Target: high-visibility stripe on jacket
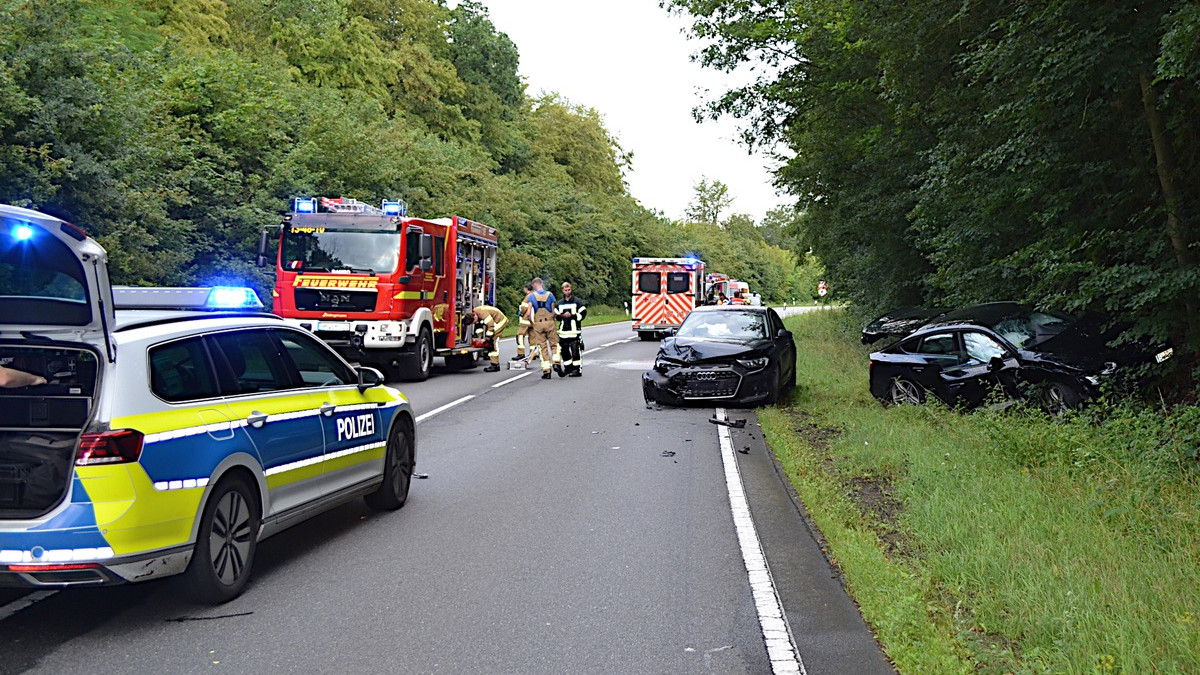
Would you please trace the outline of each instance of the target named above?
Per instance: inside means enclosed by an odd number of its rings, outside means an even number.
[[[572,294],[569,298],[565,297],[558,303],[558,311],[560,319],[559,334],[560,338],[572,338],[580,335],[582,328],[582,323],[586,316],[587,310],[584,300]],[[570,316],[563,316],[569,313]]]
[[[530,305],[527,299],[521,302],[519,306],[518,316],[519,318],[519,325],[524,326],[531,325],[531,321],[528,317]]]

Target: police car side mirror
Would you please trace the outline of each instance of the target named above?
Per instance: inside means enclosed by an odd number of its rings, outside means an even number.
[[[385,384],[385,377],[379,370],[370,367],[358,366],[356,370],[358,377],[358,390],[362,393],[371,388]]]

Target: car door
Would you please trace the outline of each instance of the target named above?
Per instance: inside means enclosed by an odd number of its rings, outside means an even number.
[[[919,357],[908,369],[914,379],[926,390],[932,392],[940,399],[949,404],[955,403],[956,393],[951,387],[952,379],[942,375],[946,370],[953,370],[965,362],[966,358],[961,346],[959,335],[954,331],[942,331],[923,336],[913,353]]]
[[[324,444],[318,399],[305,388],[291,361],[282,354],[283,349],[270,328],[262,327],[216,333],[208,337],[223,392],[226,396],[232,418],[245,429],[261,457],[269,498],[268,516],[281,514],[320,497],[324,493],[323,476]]]
[[[1000,384],[998,377],[1000,371],[993,363],[993,359],[1004,359],[1008,351],[997,341],[985,333],[975,330],[964,330],[959,335],[965,360],[953,367],[942,369],[939,375],[948,391],[952,394],[955,403],[969,407],[974,407],[984,402]]]
[[[768,324],[771,338],[774,344],[780,366],[781,379],[786,382],[788,377],[795,378],[796,349],[792,334],[786,328],[775,310],[768,308]]]
[[[280,329],[274,332],[283,347],[283,353],[299,374],[305,388],[316,398],[325,446],[324,492],[328,494],[344,490],[375,479],[383,473],[386,431],[378,404],[370,400],[357,386],[357,373],[325,345],[305,332],[291,329]]]

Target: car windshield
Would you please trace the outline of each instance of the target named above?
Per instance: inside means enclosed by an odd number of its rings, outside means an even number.
[[[702,312],[692,312],[684,321],[677,333],[677,337],[729,341],[746,341],[766,338],[766,315],[761,312],[719,311],[704,311]]]
[[[1028,311],[1016,315],[1010,316],[996,322],[992,327],[997,333],[1014,346],[1020,349],[1036,346],[1059,334],[1076,323],[1076,318],[1061,313],[1037,311]]]
[[[327,272],[341,270],[381,273],[393,273],[397,267],[401,235],[396,232],[385,231],[335,230],[320,228],[305,228],[288,231],[283,238],[282,263],[284,269],[313,272]]]

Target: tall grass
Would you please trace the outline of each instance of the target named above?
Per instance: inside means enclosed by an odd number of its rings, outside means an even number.
[[[1099,406],[1058,421],[1019,406],[1006,411],[965,414],[933,406],[884,409],[867,394],[867,352],[834,311],[790,319],[800,353],[798,392],[788,404],[763,413],[764,429],[830,545],[864,614],[902,672],[1109,672],[1142,673],[1200,672],[1200,485],[1196,463],[1200,410],[1150,411],[1131,405]],[[884,547],[878,515],[863,511],[846,493],[849,482],[865,478],[885,482],[901,505],[898,524],[902,545]],[[827,447],[804,442],[794,431],[800,414],[813,423],[840,430]],[[863,550],[864,537],[876,551]]]

